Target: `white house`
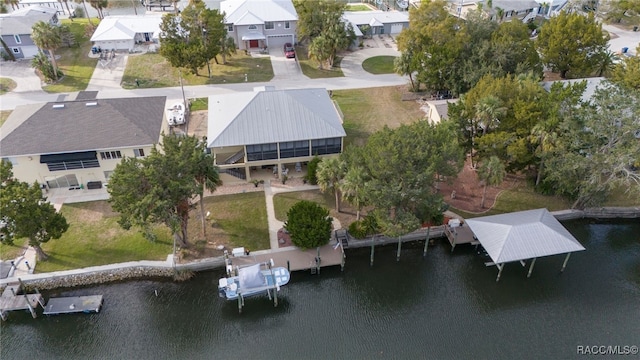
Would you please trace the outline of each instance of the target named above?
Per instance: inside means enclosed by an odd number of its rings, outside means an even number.
[[[296,27],[298,16],[291,0],[228,0],[220,3],[220,11],[226,14],[225,21],[227,28],[228,36],[234,39],[237,47],[242,50],[255,49],[267,47],[275,49],[279,49],[287,42],[294,44],[296,40]]]
[[[392,11],[384,11],[377,10],[373,11],[357,11],[353,12],[345,11],[343,15],[343,19],[352,24],[357,36],[361,34],[364,35],[387,34],[398,34],[405,28],[409,28],[409,17],[408,12]],[[359,33],[356,29],[360,30]]]
[[[233,93],[213,96],[209,97],[207,146],[211,149],[215,159],[215,163],[223,173],[235,176],[237,180],[251,180],[253,170],[264,168],[273,169],[275,174],[280,174],[287,169],[299,171],[302,163],[309,161],[316,155],[323,157],[341,154],[343,147],[343,139],[346,135],[342,122],[342,117],[337,106],[330,98],[326,89],[304,89],[276,90],[272,87],[262,87],[250,92]],[[230,183],[227,178],[224,183]]]
[[[139,43],[159,43],[160,25],[162,21],[162,14],[152,13],[151,14],[139,15],[106,16],[100,23],[91,38],[93,44],[107,50],[113,49],[120,50],[133,50],[135,45]]]
[[[16,107],[2,127],[0,138],[0,157],[12,163],[14,175],[17,179],[30,183],[37,182],[51,188],[73,188],[81,185],[90,188],[108,181],[110,175],[123,157],[141,157],[149,154],[152,147],[159,142],[161,131],[168,133],[168,128],[164,120],[166,97],[138,97],[107,99],[88,98],[71,101],[52,102],[35,105],[25,105]]]

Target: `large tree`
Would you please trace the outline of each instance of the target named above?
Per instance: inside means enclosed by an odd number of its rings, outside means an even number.
[[[556,142],[554,150],[555,156],[548,157],[544,181],[557,192],[570,196],[575,200],[573,207],[578,208],[601,205],[613,189],[624,189],[636,195],[640,193],[640,125],[640,95],[635,91],[610,84],[606,84],[595,92],[590,105],[577,108],[572,114],[563,118],[560,127],[561,131]]]
[[[329,211],[317,204],[309,201],[300,201],[292,206],[287,213],[287,220],[284,227],[290,235],[293,244],[303,249],[315,248],[326,244],[329,242],[331,235],[332,219],[329,215]]]
[[[194,137],[184,136],[164,135],[160,147],[152,149],[151,154],[144,158],[125,158],[116,168],[110,179],[109,189],[111,206],[120,213],[120,225],[125,229],[136,226],[141,228],[146,237],[153,238],[151,231],[151,224],[164,224],[170,229],[176,242],[182,246],[189,246],[187,232],[191,200],[194,196],[203,194],[204,188],[214,189],[219,183],[218,171],[208,163],[212,162],[211,156],[204,156],[204,144]]]
[[[405,233],[415,230],[413,226],[425,220],[425,214],[430,214],[441,207],[441,199],[436,188],[436,183],[440,177],[451,177],[457,174],[463,162],[463,153],[456,140],[455,125],[449,122],[442,123],[436,126],[423,121],[408,125],[404,125],[394,130],[387,128],[373,134],[368,140],[359,159],[355,158],[349,161],[348,168],[359,166],[364,168],[368,180],[365,185],[368,203],[374,207],[377,220],[387,235],[396,236],[399,231]]]
[[[560,73],[561,78],[566,78],[568,73],[573,77],[589,75],[595,71],[603,53],[607,50],[609,35],[602,30],[602,25],[596,22],[592,13],[587,16],[577,13],[563,12],[557,16],[553,17],[541,27],[536,43],[537,48],[541,54],[543,63]]]
[[[623,56],[621,62],[615,65],[611,74],[611,81],[629,89],[640,91],[640,56]],[[640,55],[640,45],[636,49],[636,53]]]
[[[33,25],[32,30],[31,38],[38,48],[48,51],[52,62],[54,74],[54,80],[58,80],[57,63],[55,57],[55,50],[61,46],[62,40],[60,28],[43,21],[40,21]]]
[[[12,243],[14,238],[27,238],[29,243],[36,251],[39,260],[47,259],[47,254],[41,249],[41,244],[53,239],[58,239],[67,231],[69,226],[64,216],[56,211],[52,204],[47,202],[38,183],[30,184],[16,180],[13,176],[11,163],[5,160],[1,160],[0,199],[0,211],[4,226],[0,229],[3,243]]]
[[[324,63],[327,63],[329,69],[332,67],[337,53],[348,48],[355,38],[353,27],[350,23],[346,23],[342,18],[342,12],[332,11],[321,14],[321,30],[317,35],[313,36],[309,48],[309,55],[318,61],[320,69],[324,68]]]
[[[296,24],[298,38],[300,42],[310,41],[316,37],[321,35],[327,25],[328,19],[340,19],[346,7],[346,3],[334,0],[319,0],[315,1],[301,0],[294,0],[293,2],[298,16],[298,20]]]
[[[207,65],[210,60],[215,58],[221,54],[228,54],[230,45],[227,41],[227,32],[224,22],[224,15],[216,10],[207,9],[202,1],[194,0],[184,9],[180,15],[174,14],[168,14],[164,15],[160,26],[161,30],[161,41],[160,54],[167,59],[173,67],[187,67],[194,75],[199,75],[199,68]]]

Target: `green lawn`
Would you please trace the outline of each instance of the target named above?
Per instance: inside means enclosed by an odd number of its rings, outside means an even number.
[[[192,100],[191,101],[191,106],[190,111],[195,111],[208,110],[208,98],[197,98]]]
[[[19,239],[14,240],[14,245],[8,245],[0,243],[0,260],[12,260],[23,254],[26,249],[27,244],[25,238]]]
[[[12,112],[12,110],[4,110],[0,111],[0,126],[2,126]]]
[[[299,201],[306,200],[314,202],[330,210],[335,207],[335,199],[332,194],[324,194],[317,190],[311,190],[309,191],[305,191],[291,192],[276,194],[273,199],[274,203],[275,215],[278,220],[283,221],[287,221],[287,213],[292,206]]]
[[[254,58],[239,52],[235,55],[227,59],[227,65],[218,65],[211,61],[211,78],[208,78],[208,72],[206,66],[199,70],[199,76],[195,76],[187,69],[182,68],[183,85],[198,85],[232,83],[240,83],[245,81],[245,73],[249,82],[263,82],[270,81],[274,75],[269,57]],[[129,57],[122,81],[122,87],[126,89],[137,88],[136,79],[138,80],[141,88],[175,87],[180,85],[179,69],[171,66],[167,60],[157,53],[150,53]]]
[[[369,7],[365,5],[361,4],[355,4],[353,5],[348,3],[346,11],[369,11],[373,10]]]
[[[493,208],[483,213],[478,214],[474,213],[469,213],[458,209],[452,208],[450,210],[466,218],[478,217],[532,209],[546,208],[550,211],[569,209],[572,206],[570,201],[559,197],[542,195],[538,193],[534,192],[533,188],[529,185],[523,185],[513,189],[506,190],[500,193]]]
[[[210,220],[212,227],[217,233],[215,237],[220,241],[228,244],[232,247],[244,247],[253,250],[261,250],[270,248],[270,244],[266,209],[265,196],[263,192],[250,192],[237,194],[214,196],[205,198],[205,211],[210,211],[211,215]]]
[[[318,69],[318,62],[309,58],[307,48],[303,46],[296,46],[296,56],[301,68],[303,74],[312,79],[318,78],[322,78],[345,77],[340,67],[340,63],[343,58],[337,57],[334,62],[334,67],[331,69]]]
[[[394,73],[394,59],[397,57],[391,56],[377,56],[366,59],[362,64],[364,70],[372,74],[390,74]]]
[[[0,95],[2,95],[13,90],[17,85],[15,81],[11,79],[7,78],[0,78]]]
[[[69,229],[60,239],[47,241],[41,248],[50,256],[47,261],[37,262],[37,272],[47,272],[139,260],[165,260],[168,254],[172,254],[173,242],[167,227],[158,226],[153,230],[159,239],[154,242],[145,239],[137,229],[124,230],[117,223],[118,215],[112,211],[110,206],[105,200],[85,203],[65,204],[60,211],[66,218],[70,225]]]
[[[381,129],[386,125],[392,128],[396,128],[403,124],[410,124],[426,116],[416,101],[402,101],[401,97],[405,89],[404,85],[396,87],[386,87],[363,89],[333,91],[333,99],[337,101],[345,117],[344,127],[347,134],[345,145],[363,145],[369,135]]]
[[[64,75],[63,79],[54,84],[48,85],[43,88],[46,91],[51,93],[70,92],[85,90],[90,80],[99,59],[88,57],[92,45],[85,33],[85,27],[88,23],[88,19],[76,19],[72,21],[63,18],[62,23],[70,26],[72,32],[78,41],[79,46],[68,48],[60,48],[56,51],[56,55],[60,57],[57,62]]]

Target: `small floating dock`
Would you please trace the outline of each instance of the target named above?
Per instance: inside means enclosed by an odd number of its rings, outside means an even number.
[[[50,298],[44,310],[43,314],[47,315],[51,315],[75,313],[97,313],[100,311],[103,301],[103,295],[95,295],[93,296],[63,297],[59,298]]]

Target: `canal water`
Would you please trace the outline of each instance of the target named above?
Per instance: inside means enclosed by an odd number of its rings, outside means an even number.
[[[248,299],[242,314],[238,314],[237,303],[218,298],[216,288],[221,271],[202,273],[187,282],[139,281],[51,292],[47,296],[104,294],[104,308],[99,314],[82,314],[32,318],[28,313],[12,313],[0,329],[0,359],[322,359],[384,358],[403,359],[431,358],[436,359],[492,358],[505,359],[553,359],[577,357],[577,346],[612,345],[640,345],[640,222],[597,223],[578,221],[564,224],[588,250],[572,255],[564,274],[559,273],[564,256],[538,259],[532,277],[526,278],[527,269],[518,264],[507,264],[499,283],[495,282],[496,268],[483,266],[486,260],[470,246],[458,246],[453,254],[448,244],[440,240],[430,248],[426,258],[422,258],[422,243],[404,246],[400,262],[395,261],[395,245],[376,248],[374,267],[369,266],[369,249],[349,250],[344,274],[339,268],[323,269],[320,276],[294,272],[291,282],[281,290],[277,309],[266,297]]]

